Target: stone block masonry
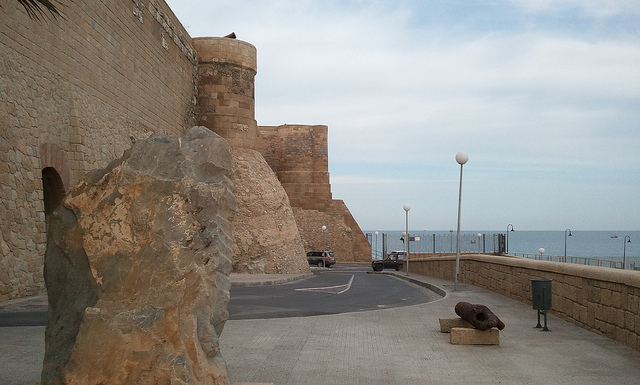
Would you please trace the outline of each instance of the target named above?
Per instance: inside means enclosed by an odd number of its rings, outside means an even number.
[[[332,198],[328,168],[328,127],[323,125],[284,125],[275,127],[259,126],[259,132],[260,138],[259,149],[287,192],[292,206],[312,210],[325,211],[331,202]]]
[[[30,20],[18,2],[2,3],[0,32],[0,195],[0,301],[36,294],[44,290],[42,271],[46,239],[45,190],[47,181],[59,179],[66,193],[88,170],[102,167],[122,154],[137,139],[148,137],[152,133],[179,134],[194,124],[195,93],[197,88],[196,55],[189,36],[167,5],[161,0],[123,0],[103,1],[71,0],[59,5],[65,19]],[[43,182],[43,169],[47,169],[51,176]]]
[[[226,139],[232,147],[250,149],[255,149],[258,140],[257,135],[257,124],[255,118],[254,81],[257,71],[257,51],[253,45],[236,39],[207,37],[193,39],[193,43],[198,53],[198,73],[200,85],[197,98],[199,124],[205,126]]]

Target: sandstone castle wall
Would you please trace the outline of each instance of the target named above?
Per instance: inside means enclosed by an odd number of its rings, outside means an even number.
[[[323,125],[282,125],[277,127],[263,126],[258,127],[260,139],[258,148],[276,174],[288,195],[292,206],[305,209],[325,211],[331,202],[332,196],[328,168],[328,127]]]
[[[286,126],[259,129],[255,120],[254,79],[257,72],[256,49],[251,44],[228,38],[191,38],[163,0],[115,0],[106,2],[81,0],[70,0],[60,6],[65,19],[30,20],[18,2],[2,5],[0,32],[0,196],[0,301],[37,294],[43,290],[43,257],[46,246],[47,216],[87,171],[105,167],[108,162],[119,157],[137,140],[155,133],[178,135],[192,125],[203,125],[225,138],[232,147],[262,152],[272,167],[288,196],[291,206],[297,208],[295,220],[306,249],[328,246],[344,251],[342,260],[365,260],[370,258],[370,247],[348,210],[332,200],[327,161],[327,126]],[[333,240],[322,245],[316,242],[315,213],[328,214],[335,222],[322,221],[328,228],[324,238]],[[277,144],[276,151],[267,151],[264,142]],[[356,246],[348,245],[354,238]]]
[[[105,166],[107,162],[121,156],[134,140],[156,133],[179,134],[193,124],[197,67],[196,56],[190,37],[164,1],[146,0],[115,0],[106,2],[72,0],[60,5],[65,19],[36,21],[29,19],[21,6],[16,2],[2,4],[0,30],[0,193],[0,300],[31,295],[43,290],[42,259],[46,246],[46,232],[43,175],[47,174],[57,187],[51,190],[54,196],[66,192],[89,170]]]

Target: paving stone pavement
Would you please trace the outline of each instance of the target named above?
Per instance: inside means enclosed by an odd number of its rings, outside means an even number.
[[[419,305],[352,313],[297,318],[232,320],[227,322],[221,337],[221,348],[233,383],[272,383],[277,385],[296,384],[535,384],[640,384],[640,353],[607,338],[551,316],[548,321],[549,333],[533,327],[537,324],[537,314],[530,306],[475,287],[461,284],[458,292],[453,292],[453,282],[415,275],[410,275],[411,279],[424,286],[444,289],[446,296],[441,300]],[[44,348],[44,327],[0,327],[0,385],[31,384],[39,379]],[[458,301],[485,304],[507,325],[500,333],[500,346],[450,345],[448,334],[439,333],[439,319],[456,317],[453,308]],[[42,296],[0,306],[0,312],[42,310]],[[260,277],[231,277],[235,284],[259,284]],[[404,279],[404,273],[388,272]],[[273,276],[263,278],[276,283]],[[292,277],[281,277],[288,282]]]
[[[228,321],[221,337],[221,349],[233,381],[269,382],[277,385],[294,384],[512,384],[640,384],[640,353],[607,338],[552,316],[548,319],[549,333],[536,329],[537,313],[531,306],[472,286],[460,285],[458,292],[453,292],[453,282],[412,275],[413,280],[445,289],[448,293],[443,299],[425,304],[363,312],[296,318]],[[487,305],[507,326],[500,333],[500,346],[450,345],[449,334],[439,332],[439,318],[457,317],[453,309],[458,301]],[[401,279],[404,273],[392,272]]]

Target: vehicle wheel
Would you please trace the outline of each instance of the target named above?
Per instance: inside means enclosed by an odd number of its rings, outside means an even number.
[[[323,263],[324,262],[320,261],[318,262],[317,263],[318,268],[319,267],[323,267]]]
[[[374,271],[381,271],[383,270],[383,266],[379,264],[377,266],[376,264],[373,268]]]

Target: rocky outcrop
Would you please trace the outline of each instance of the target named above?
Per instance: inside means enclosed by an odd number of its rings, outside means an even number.
[[[206,128],[194,127],[181,137],[154,136],[138,142],[119,159],[111,163],[106,169],[88,174],[69,194],[53,215],[45,258],[45,277],[49,298],[50,320],[46,330],[46,348],[42,379],[42,384],[228,384],[225,366],[219,351],[218,338],[227,319],[232,249],[231,225],[235,209],[231,171],[231,153],[227,142]]]
[[[254,150],[233,147],[233,180],[235,184],[238,211],[233,224],[234,243],[233,262],[233,273],[253,273],[282,274],[309,273],[310,271],[294,215],[287,195],[280,182],[261,154]]]

